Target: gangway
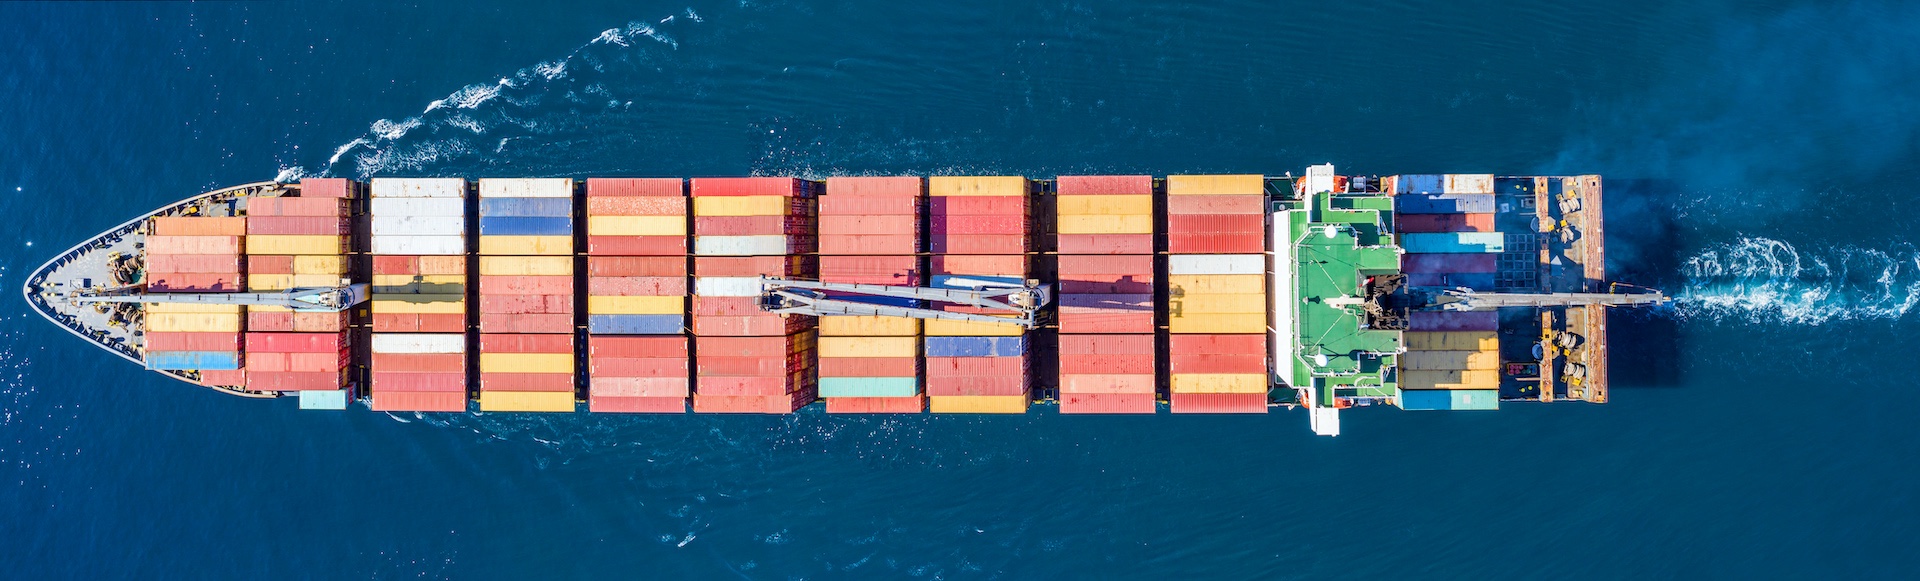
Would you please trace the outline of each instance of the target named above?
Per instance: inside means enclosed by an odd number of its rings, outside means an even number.
[[[1052,300],[1050,290],[1032,279],[1021,285],[999,280],[953,277],[946,284],[965,288],[936,288],[846,283],[828,283],[763,276],[760,280],[763,292],[761,310],[771,313],[822,316],[884,316],[1021,325],[1030,330],[1039,326],[1038,311]],[[926,308],[906,307],[866,303],[829,297],[827,293],[913,299],[975,307],[1018,316],[1014,318],[990,314],[958,313]]]

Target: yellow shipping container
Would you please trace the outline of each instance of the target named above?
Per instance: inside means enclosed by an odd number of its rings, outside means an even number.
[[[528,256],[569,256],[573,254],[573,240],[571,236],[481,236],[479,243],[479,252],[483,255]]]
[[[1057,197],[1057,214],[1061,216],[1124,216],[1137,215],[1152,216],[1152,195],[1065,195]]]
[[[227,314],[238,314],[242,312],[240,305],[203,304],[189,303],[142,303],[144,310],[148,313],[204,313]]]
[[[465,295],[437,294],[376,295],[372,300],[372,311],[376,314],[462,314],[466,313]]]
[[[573,259],[568,257],[483,256],[479,258],[480,275],[532,276],[571,276],[573,272]]]
[[[501,391],[481,391],[480,396],[479,407],[481,411],[494,412],[576,412],[573,392],[523,392]]]
[[[1499,343],[1496,333],[1491,331],[1480,331],[1468,332],[1408,332],[1403,335],[1404,346],[1409,350],[1462,351],[1497,351]]]
[[[1399,361],[1400,367],[1409,370],[1493,370],[1499,367],[1499,354],[1495,351],[1441,351],[1413,350],[1401,355]]]
[[[1166,177],[1167,195],[1247,195],[1264,194],[1264,175],[1171,175]]]
[[[1153,234],[1152,215],[1121,216],[1115,215],[1062,215],[1057,218],[1057,233],[1062,234]]]
[[[1265,293],[1189,293],[1182,296],[1169,297],[1169,312],[1176,316],[1203,314],[1265,314],[1269,305]]]
[[[463,294],[465,290],[466,275],[373,275],[371,292],[377,295],[388,294]]]
[[[930,336],[1019,336],[1025,333],[1026,328],[1018,324],[1004,324],[966,321],[926,320],[924,324],[925,335]]]
[[[680,216],[589,216],[587,220],[587,234],[595,236],[683,236],[687,234],[685,217]]]
[[[920,319],[896,317],[862,316],[830,316],[819,318],[817,325],[821,336],[882,336],[886,337],[919,335],[921,330]]]
[[[480,353],[479,358],[480,371],[484,373],[573,373],[574,355],[570,353]]]
[[[148,312],[145,317],[145,331],[150,332],[203,332],[240,333],[242,317],[237,314],[209,313]]]
[[[342,275],[348,272],[348,260],[346,256],[340,255],[302,255],[293,257],[292,266],[293,273],[299,275]]]
[[[938,197],[947,196],[1023,196],[1027,194],[1029,181],[1025,178],[1018,176],[936,176],[928,178],[928,192],[930,196]]]
[[[818,344],[818,357],[825,358],[876,357],[895,358],[912,358],[918,355],[920,344],[919,337],[820,337]]]
[[[1269,386],[1268,376],[1264,374],[1171,374],[1169,389],[1171,393],[1235,393],[1240,394],[1267,393]]]
[[[347,252],[347,238],[339,235],[248,235],[246,239],[246,249],[249,254],[264,255],[339,255]]]
[[[1260,294],[1264,296],[1266,291],[1264,275],[1168,275],[1167,280],[1168,288],[1174,295],[1193,296],[1207,294]]]
[[[269,291],[308,287],[330,287],[339,285],[341,281],[341,276],[337,274],[257,274],[248,276],[246,281],[248,290],[253,291]]]
[[[1187,334],[1229,334],[1262,333],[1268,331],[1264,314],[1189,314],[1179,317],[1169,318],[1169,332]]]
[[[1007,396],[928,396],[928,412],[933,413],[992,413],[1015,414],[1025,413],[1030,402],[1028,397],[1023,395],[1011,395]]]
[[[1404,389],[1439,389],[1443,390],[1464,389],[1496,389],[1500,386],[1498,370],[1404,370],[1399,371],[1399,384]]]
[[[694,216],[778,216],[787,215],[789,206],[792,202],[791,198],[784,196],[707,196],[692,198]]]
[[[588,296],[587,313],[595,315],[635,315],[658,314],[677,315],[685,312],[686,301],[684,296]]]

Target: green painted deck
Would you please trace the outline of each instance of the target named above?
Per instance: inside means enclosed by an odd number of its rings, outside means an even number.
[[[1334,396],[1390,397],[1394,391],[1386,373],[1393,365],[1402,340],[1400,331],[1362,328],[1365,319],[1361,304],[1367,277],[1399,272],[1399,252],[1391,240],[1392,199],[1385,195],[1313,195],[1309,211],[1289,213],[1293,230],[1300,233],[1292,253],[1295,268],[1296,330],[1300,346],[1297,379],[1321,389],[1320,401],[1331,401]]]

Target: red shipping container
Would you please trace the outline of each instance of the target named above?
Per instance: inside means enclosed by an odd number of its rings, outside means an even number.
[[[482,391],[549,392],[574,392],[574,373],[515,373],[481,372],[480,377],[480,387]]]
[[[239,334],[227,332],[147,332],[144,337],[146,351],[153,352],[188,351],[205,351],[236,352],[240,351],[241,341]]]
[[[335,217],[348,215],[348,200],[339,198],[317,197],[248,197],[246,210],[249,217],[290,216]]]
[[[833,177],[826,180],[825,191],[829,197],[836,195],[848,197],[916,197],[922,195],[924,188],[923,178],[912,176],[855,176],[851,177]]]
[[[1155,283],[1150,256],[1138,256],[1146,261],[1148,268],[1144,270],[1107,273],[1096,273],[1077,270],[1070,273],[1068,263],[1091,262],[1101,258],[1137,258],[1132,256],[1070,256],[1062,255],[1059,259],[1060,269],[1058,290],[1062,296],[1071,295],[1091,296],[1102,295],[1145,295],[1150,306]]]
[[[850,235],[911,235],[919,232],[919,217],[912,215],[823,215],[818,218],[818,234],[823,237]]]
[[[689,339],[682,336],[664,336],[656,337],[595,335],[588,338],[589,353],[591,357],[632,357],[637,358],[648,357],[685,358],[688,354]]]
[[[1150,255],[1133,256],[1121,255],[1119,256],[1084,256],[1062,257],[1057,269],[1062,280],[1079,280],[1102,281],[1119,280],[1122,276],[1145,277],[1150,283],[1154,270],[1154,257]]]
[[[685,195],[683,179],[679,178],[586,178],[587,197],[681,196]]]
[[[352,198],[360,187],[360,183],[344,178],[304,178],[299,181],[300,189],[300,196],[306,198]]]
[[[676,196],[671,197],[588,197],[586,204],[586,209],[589,216],[686,216],[688,208],[687,198]]]
[[[910,254],[920,252],[922,248],[919,242],[920,237],[916,235],[835,235],[822,237],[819,242],[818,253],[822,255],[874,255],[891,253]]]
[[[673,377],[686,377],[689,373],[690,367],[687,358],[669,358],[665,357],[645,358],[592,357],[589,362],[590,372],[594,377],[632,377],[636,378]]]
[[[606,377],[597,376],[590,378],[590,393],[594,396],[631,397],[686,397],[692,393],[690,380],[685,377]]]
[[[382,314],[376,313],[372,317],[374,331],[378,333],[460,333],[467,331],[468,325],[465,314]]]
[[[1153,335],[1076,335],[1064,334],[1059,337],[1059,352],[1064,355],[1153,355],[1156,351],[1156,343]]]
[[[481,296],[492,295],[560,295],[571,296],[573,289],[573,276],[519,276],[486,275],[478,277]]]
[[[812,257],[800,256],[770,256],[724,257],[701,256],[695,258],[694,277],[751,277],[763,275],[797,276],[802,275],[811,275],[814,271],[816,262]]]
[[[1499,255],[1487,253],[1469,254],[1404,254],[1401,258],[1401,270],[1407,274],[1478,273],[1494,273],[1498,270],[1497,260]]]
[[[708,337],[700,338],[696,348],[701,356],[736,356],[751,357],[784,354],[803,354],[811,351],[815,344],[812,334],[791,334],[786,336],[754,337]]]
[[[345,330],[350,324],[349,318],[350,313],[344,311],[336,313],[314,312],[299,312],[291,313],[292,332],[339,332]]]
[[[343,350],[335,353],[287,353],[283,354],[288,360],[287,370],[299,372],[336,372],[346,368],[349,364],[350,356],[349,351]]]
[[[670,397],[625,397],[590,395],[589,400],[589,411],[593,413],[686,413],[688,404],[686,396]]]
[[[815,228],[810,217],[803,216],[702,216],[694,218],[694,234],[703,236],[800,235],[813,233]]]
[[[1025,395],[1029,393],[1025,376],[999,377],[965,376],[959,377],[939,377],[929,376],[925,382],[925,394],[931,396],[968,395]]]
[[[797,178],[785,177],[721,177],[717,178],[691,178],[691,196],[806,196],[812,194],[807,183]]]
[[[1153,194],[1153,176],[1057,176],[1056,181],[1056,191],[1058,195],[1140,194]]]
[[[245,369],[261,372],[284,372],[293,370],[288,360],[290,353],[251,353],[245,359]]]
[[[1230,374],[1267,373],[1267,357],[1264,353],[1244,354],[1212,353],[1207,352],[1175,352],[1169,358],[1169,373],[1180,374]]]
[[[288,391],[331,390],[340,389],[344,383],[340,372],[265,372],[249,369],[246,375],[247,389],[255,391]]]
[[[1059,410],[1061,414],[1155,414],[1157,409],[1154,393],[1062,393],[1059,401],[1060,405]]]
[[[693,296],[692,301],[693,308],[689,312],[696,317],[743,316],[762,316],[778,318],[780,315],[766,314],[759,307],[760,301],[759,297],[725,297]]]
[[[376,369],[371,374],[371,388],[376,393],[384,391],[395,392],[455,392],[464,394],[466,390],[467,377],[465,373],[401,372],[383,372]]]
[[[573,335],[524,334],[480,334],[480,351],[485,353],[573,353]]]
[[[200,385],[218,387],[244,387],[246,372],[243,368],[234,370],[200,370],[201,378]]]
[[[1266,230],[1265,214],[1242,215],[1212,214],[1190,214],[1186,215],[1169,215],[1168,220],[1168,235],[1189,235],[1210,234],[1226,236],[1247,235],[1263,238]]]
[[[1226,394],[1204,393],[1172,393],[1170,397],[1170,411],[1175,414],[1188,413],[1242,413],[1265,414],[1268,410],[1266,394]]]
[[[1170,216],[1175,215],[1261,215],[1267,213],[1265,195],[1180,195],[1167,197],[1167,212]]]
[[[720,396],[763,396],[785,394],[809,388],[804,371],[784,376],[738,376],[698,377],[695,387],[695,395]]]
[[[925,396],[914,396],[912,397],[853,397],[825,398],[825,413],[876,413],[913,414],[925,412]]]
[[[1024,357],[1014,356],[1010,357],[924,357],[926,376],[930,379],[937,376],[1009,376],[1024,377],[1027,372],[1027,362]]]
[[[1002,216],[961,215],[957,216],[935,216],[929,219],[929,233],[935,235],[981,235],[1004,234],[1025,234],[1028,229],[1028,218],[1020,215]]]
[[[804,354],[772,355],[756,357],[726,356],[710,356],[703,353],[695,357],[695,368],[696,376],[704,377],[727,376],[779,376],[807,369],[811,366],[811,361]]]
[[[921,283],[917,256],[908,255],[904,256],[823,256],[819,258],[819,279],[824,282],[917,286]]]
[[[210,273],[188,274],[164,273],[147,273],[148,291],[159,292],[237,292],[243,290],[242,276],[237,274],[214,274]]]
[[[345,348],[346,337],[344,333],[267,333],[251,332],[246,334],[245,343],[247,352],[275,352],[294,353],[337,352]]]
[[[792,413],[813,402],[816,394],[813,390],[804,390],[790,394],[771,396],[705,396],[697,394],[693,397],[693,409],[695,413],[745,413],[778,414]]]
[[[691,330],[694,335],[706,337],[730,337],[781,336],[812,328],[812,319],[807,317],[792,317],[782,318],[776,315],[758,315],[756,316],[697,316],[692,319]]]
[[[928,198],[927,205],[928,216],[953,216],[974,215],[997,216],[1029,216],[1028,198],[1023,196],[941,196]]]
[[[1250,233],[1216,234],[1209,234],[1174,234],[1168,236],[1168,252],[1174,254],[1255,254],[1264,252],[1265,236]]]
[[[1154,315],[1152,309],[1131,311],[1107,309],[1090,309],[1061,306],[1058,315],[1059,330],[1063,333],[1116,334],[1150,333],[1155,330]]]
[[[994,254],[1022,254],[1028,251],[1029,239],[1024,235],[1015,234],[1009,235],[984,235],[934,234],[929,241],[929,251],[942,254],[977,254],[981,255]]]
[[[416,372],[439,373],[463,373],[466,368],[466,355],[459,353],[429,354],[404,354],[376,353],[371,355],[370,367],[374,372]]]
[[[588,254],[599,256],[663,256],[682,257],[688,254],[688,239],[684,236],[588,236]]]
[[[1059,390],[1063,394],[1086,394],[1090,393],[1141,394],[1153,395],[1156,391],[1155,375],[1150,374],[1061,374],[1059,378]]]
[[[823,357],[818,359],[818,376],[824,377],[917,377],[921,368],[918,358],[912,357],[873,357],[851,358]]]
[[[1147,234],[1061,234],[1056,236],[1056,251],[1063,255],[1079,255],[1102,254],[1122,255],[1127,254],[1151,254],[1155,252],[1153,244],[1153,235]]]
[[[245,258],[246,272],[257,274],[293,274],[293,268],[294,256],[284,255],[250,255]]]
[[[588,277],[588,294],[592,296],[686,296],[690,288],[687,277],[682,276],[673,277]]]
[[[817,215],[822,217],[831,216],[919,216],[926,207],[923,201],[917,197],[894,196],[876,197],[856,197],[827,195],[818,200]]]
[[[466,411],[467,400],[464,392],[384,392],[374,391],[371,397],[370,408],[375,411],[461,412]]]
[[[241,271],[241,259],[235,255],[194,255],[172,254],[149,254],[147,258],[146,271],[150,276],[160,274],[217,274],[238,275]]]
[[[1126,374],[1153,374],[1155,370],[1155,357],[1152,353],[1128,355],[1109,354],[1091,355],[1075,355],[1062,353],[1059,357],[1059,373],[1064,374],[1098,374],[1103,373]],[[1127,335],[1110,335],[1121,338]]]
[[[572,333],[574,329],[573,314],[503,314],[481,313],[480,318],[480,328],[483,333]]]
[[[247,220],[247,234],[252,235],[346,235],[351,233],[349,220],[341,217],[273,216],[256,216]]]
[[[268,332],[293,332],[293,312],[253,312],[249,311],[247,315],[247,323],[245,328],[251,331]]]
[[[1017,254],[1011,255],[938,255],[930,257],[929,273],[934,275],[961,274],[1026,277],[1028,262],[1025,256]]]
[[[1395,214],[1395,231],[1406,233],[1484,232],[1495,231],[1494,214]]]
[[[643,256],[629,257],[595,256],[588,259],[588,274],[592,277],[621,277],[632,276],[655,277],[685,277],[691,272],[686,256],[665,257]]]
[[[480,299],[480,312],[485,314],[573,314],[574,297],[570,295],[483,295]]]
[[[383,255],[373,257],[375,274],[422,275],[449,275],[458,274],[463,275],[467,273],[467,262],[465,256],[406,256]]]

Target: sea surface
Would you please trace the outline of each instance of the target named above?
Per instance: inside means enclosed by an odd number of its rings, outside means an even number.
[[[1914,368],[1920,301],[1920,3],[1891,1],[1337,2],[678,2],[163,3],[0,4],[0,444],[0,576],[13,579],[1011,579],[1328,578],[1613,579],[1912,578],[1920,568],[1920,418]],[[1300,410],[1255,417],[1063,417],[1049,410],[1016,417],[653,417],[328,413],[219,395],[142,371],[33,317],[15,290],[30,270],[69,245],[145,210],[222,185],[301,176],[593,176],[1284,172],[1327,161],[1350,173],[1598,173],[1606,175],[1610,274],[1677,294],[1674,308],[1615,316],[1612,402],[1506,406],[1496,413],[1347,412],[1341,437],[1313,437]]]

